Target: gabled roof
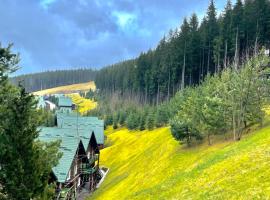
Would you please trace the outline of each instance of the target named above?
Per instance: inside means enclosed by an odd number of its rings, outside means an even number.
[[[72,102],[71,98],[64,96],[60,96],[58,99],[58,106],[61,107],[72,107]]]
[[[104,144],[104,121],[102,120],[100,120],[96,117],[88,117],[80,116],[76,114],[72,113],[70,114],[57,112],[57,126],[60,128],[64,128],[81,129],[90,130],[94,131],[95,136],[98,144]]]
[[[66,130],[64,130],[56,128],[42,128],[40,132],[39,140],[45,142],[50,142],[52,141],[61,140],[60,149],[60,150],[63,154],[59,161],[58,165],[56,166],[52,169],[54,173],[57,178],[58,182],[62,182],[63,183],[66,181],[67,177],[69,171],[74,158],[77,150],[81,141],[79,138],[65,136],[65,134]]]

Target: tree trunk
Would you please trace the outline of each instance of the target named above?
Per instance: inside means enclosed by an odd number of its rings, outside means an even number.
[[[148,87],[146,85],[145,92],[145,104],[147,104],[148,98]]]
[[[208,48],[208,54],[207,67],[207,74],[209,74],[210,60],[210,43],[209,41]]]
[[[238,26],[237,29],[236,36],[235,49],[235,53],[234,60],[235,70],[237,70],[239,62],[239,55],[238,50],[239,52],[238,47]]]
[[[200,84],[201,81],[201,73],[202,65],[201,54],[202,54],[200,49],[200,62],[199,67],[200,65],[199,70],[199,75],[198,78]]]
[[[217,70],[218,74],[220,71],[220,52],[218,55],[218,59]]]
[[[235,118],[235,113],[233,110],[233,120],[232,118],[233,122],[233,130],[234,140],[236,140],[236,131]]]
[[[257,54],[257,50],[258,46],[257,48],[258,38],[258,19],[257,21],[257,25],[256,32],[256,36],[254,48],[254,54],[256,57]]]
[[[208,145],[211,145],[211,141],[210,134],[207,134],[208,141]]]
[[[205,58],[204,53],[205,55],[204,49],[203,47],[203,55],[202,68],[202,74],[201,75],[203,80],[204,74],[204,70]]]
[[[192,83],[192,76],[190,71],[189,80],[189,85],[193,84]]]
[[[191,139],[190,135],[189,130],[190,129],[186,128],[187,134],[187,143],[189,148],[191,145]]]
[[[228,44],[227,39],[225,45],[225,49],[224,62],[224,68],[227,68],[227,50],[228,46],[227,48],[227,42]]]
[[[186,63],[186,45],[185,43],[184,56],[184,62],[182,70],[182,75],[181,86],[181,90],[183,90],[185,86],[185,69],[186,65],[185,67]]]
[[[168,82],[167,95],[167,101],[169,101],[170,95],[170,80],[171,78],[170,73],[170,69],[169,71],[169,75]]]
[[[156,101],[158,106],[159,104],[159,84],[158,82],[158,87],[157,96],[157,100]]]

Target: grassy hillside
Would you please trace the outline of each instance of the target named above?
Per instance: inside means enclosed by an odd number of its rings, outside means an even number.
[[[81,97],[78,93],[75,93],[67,95],[70,96],[72,99],[73,103],[74,103],[79,106],[79,112],[82,114],[88,113],[86,112],[93,109],[97,106],[97,102],[96,102],[92,100]]]
[[[96,89],[95,83],[92,80],[91,82],[76,84],[64,86],[57,87],[49,89],[39,91],[32,93],[35,95],[41,95],[61,93],[74,93],[76,91],[87,91],[91,89],[94,90]]]
[[[121,199],[216,199],[270,199],[270,126],[257,131],[237,142],[229,141],[215,144],[211,146],[203,145],[189,149],[183,147],[171,137],[169,128],[162,128],[151,131],[136,132],[125,129],[115,130],[110,129],[106,131],[108,138],[108,142],[111,146],[101,151],[101,164],[110,168],[110,171],[102,185],[89,199],[98,199],[102,200]]]

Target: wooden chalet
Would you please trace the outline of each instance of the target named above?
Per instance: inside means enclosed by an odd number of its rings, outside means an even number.
[[[57,182],[56,195],[56,199],[63,199],[67,200],[72,199],[76,199],[78,194],[81,189],[86,187],[90,191],[94,190],[100,178],[99,169],[99,149],[96,140],[94,132],[92,130],[80,129],[65,128],[51,127],[42,127],[40,133],[39,140],[44,142],[48,142],[57,140],[61,140],[60,150],[63,154],[57,166],[52,169],[52,176],[51,181]]]

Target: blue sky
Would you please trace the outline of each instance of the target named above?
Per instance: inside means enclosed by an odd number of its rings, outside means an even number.
[[[10,43],[14,43],[13,50],[20,53],[21,60],[20,64],[21,68],[16,74],[37,72],[49,70],[82,67],[100,68],[107,65],[138,56],[141,52],[155,47],[160,39],[172,28],[179,27],[184,17],[189,16],[195,11],[201,18],[206,11],[209,1],[207,0],[90,0],[0,0],[0,42],[4,45]],[[221,11],[226,3],[226,0],[216,0],[216,7]]]

